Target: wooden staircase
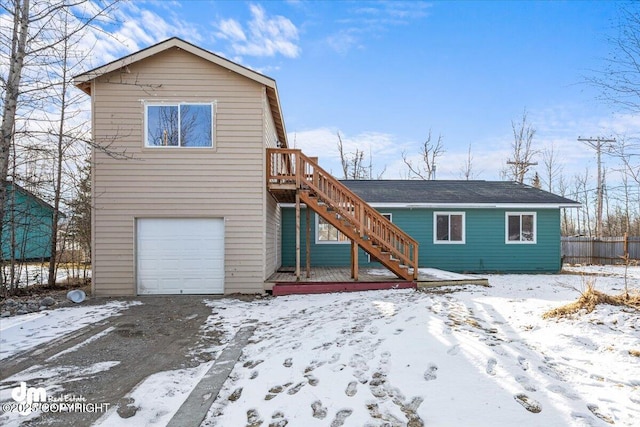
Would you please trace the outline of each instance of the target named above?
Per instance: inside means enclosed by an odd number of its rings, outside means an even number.
[[[358,246],[368,253],[400,278],[406,280],[416,280],[418,276],[418,243],[318,165],[317,161],[304,155],[301,150],[291,149],[267,149],[267,186],[269,190],[279,202],[290,203],[297,200],[302,202],[336,228]]]

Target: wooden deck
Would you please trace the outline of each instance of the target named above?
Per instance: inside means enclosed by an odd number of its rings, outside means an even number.
[[[384,269],[360,269],[359,281],[354,281],[350,276],[350,269],[339,267],[315,267],[311,269],[311,274],[308,279],[303,269],[300,280],[296,280],[294,268],[284,267],[272,275],[265,283],[265,289],[270,290],[274,296],[282,295],[341,292],[389,289],[416,289],[450,285],[474,284],[488,286],[488,279],[477,276],[462,275],[434,269],[426,269],[419,272],[417,281],[408,281],[397,278],[393,273]]]

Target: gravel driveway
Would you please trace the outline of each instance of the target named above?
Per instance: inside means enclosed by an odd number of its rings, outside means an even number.
[[[124,398],[137,384],[154,373],[170,370],[193,367],[210,360],[214,356],[206,350],[221,344],[225,339],[222,331],[202,328],[212,311],[203,302],[213,298],[208,296],[135,297],[144,304],[130,306],[120,314],[79,330],[65,337],[4,361],[0,375],[0,386],[8,386],[6,379],[15,374],[33,371],[35,375],[29,376],[29,382],[35,384],[52,382],[51,375],[68,374],[54,380],[66,393],[81,396],[88,402],[108,403],[111,408],[116,407],[121,417],[126,418],[135,415],[137,402]],[[26,422],[22,425],[71,426],[89,425],[102,416],[101,412],[56,413],[48,412]],[[101,303],[100,298],[93,298],[90,303]],[[99,369],[106,364],[109,369]]]

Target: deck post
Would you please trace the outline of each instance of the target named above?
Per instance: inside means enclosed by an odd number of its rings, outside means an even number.
[[[310,278],[310,263],[311,265],[310,244],[311,235],[310,226],[310,222],[311,220],[310,209],[307,205],[306,210],[306,278]]]
[[[300,279],[300,200],[299,189],[296,189],[295,200],[296,208],[295,206],[296,236],[296,263],[295,270],[296,280],[299,281]]]
[[[356,281],[358,281],[358,246],[356,242],[352,240],[351,243],[351,277]]]

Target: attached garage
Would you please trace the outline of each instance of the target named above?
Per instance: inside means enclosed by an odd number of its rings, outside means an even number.
[[[138,218],[136,222],[136,251],[137,293],[141,295],[146,294],[223,294],[225,273],[224,252],[224,218]]]

